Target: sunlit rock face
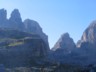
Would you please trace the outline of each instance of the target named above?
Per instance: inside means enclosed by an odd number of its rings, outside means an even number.
[[[84,32],[82,36],[81,40],[78,41],[77,46],[78,47],[79,47],[83,44],[81,43],[87,43],[85,42],[92,44],[92,46],[96,46],[96,20],[92,22],[89,26]]]
[[[9,28],[16,29],[17,30],[24,31],[25,27],[22,21],[22,19],[18,9],[14,9],[11,14],[11,17],[9,19]]]
[[[49,50],[49,49],[48,36],[43,32],[41,27],[40,27],[39,23],[33,20],[27,19],[24,21],[24,23],[26,31],[30,33],[37,34],[44,40],[47,46],[48,50]]]
[[[0,27],[4,27],[4,29],[7,25],[7,11],[4,9],[0,9]]]
[[[79,40],[77,44],[77,48],[80,48],[78,52],[78,54],[79,52],[82,57],[84,56],[86,57],[83,57],[87,59],[85,63],[88,64],[96,64],[96,56],[95,58],[96,54],[96,20],[92,22],[91,23],[88,27],[89,28],[85,28],[87,29],[83,32],[82,38],[81,36],[81,40]],[[83,60],[83,59],[82,58],[82,60]]]
[[[71,39],[68,33],[64,33],[66,34],[61,35],[60,39],[58,40],[52,49],[53,51],[57,51],[61,49],[62,52],[63,50],[66,54],[68,52],[69,53],[75,48],[75,44],[72,38]]]

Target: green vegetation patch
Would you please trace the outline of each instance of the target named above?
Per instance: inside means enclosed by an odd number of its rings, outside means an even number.
[[[15,46],[24,44],[24,42],[14,42],[16,43],[12,43],[7,46]]]

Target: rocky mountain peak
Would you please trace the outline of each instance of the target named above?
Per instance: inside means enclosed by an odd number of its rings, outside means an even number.
[[[70,37],[69,33],[65,33],[61,35],[61,39],[63,40],[64,39],[70,38]]]
[[[81,39],[80,41],[79,39],[77,46],[80,47],[82,43],[87,42],[94,45],[96,44],[96,20],[95,20],[93,21],[92,21],[88,28],[84,31],[82,36]]]
[[[20,13],[18,9],[14,9],[11,14],[10,18],[8,20],[6,16],[7,16],[7,13],[5,9],[1,9],[0,12],[0,27],[2,28],[6,28],[10,29],[17,30],[30,33],[36,34],[40,36],[46,43],[48,46],[49,49],[48,38],[48,37],[42,30],[42,29],[37,21],[32,20],[28,19],[24,20],[24,22],[22,22],[22,19]]]
[[[16,29],[17,30],[24,31],[25,27],[22,21],[22,19],[18,9],[14,9],[11,14],[11,17],[9,19],[9,28]]]
[[[5,9],[0,9],[0,20],[3,20],[7,18],[7,13]]]
[[[0,9],[0,27],[5,27],[7,25],[5,25],[7,21],[7,11],[4,9]]]
[[[20,13],[18,9],[14,9],[11,14],[11,15],[10,19],[14,20],[13,19],[16,21],[21,21],[21,17]]]
[[[63,33],[58,41],[57,41],[52,50],[55,50],[53,51],[60,49],[69,50],[67,51],[71,50],[70,51],[74,48],[75,48],[75,44],[73,40],[68,33],[64,33],[64,35]]]
[[[96,20],[94,20],[90,23],[89,27],[96,27]]]

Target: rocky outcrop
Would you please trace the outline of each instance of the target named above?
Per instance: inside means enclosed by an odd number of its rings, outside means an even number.
[[[74,62],[72,59],[73,59],[73,55],[74,57],[76,53],[74,51],[76,48],[75,44],[73,40],[69,35],[68,33],[63,33],[65,34],[62,34],[60,38],[51,50],[52,51],[50,55],[49,54],[49,59],[51,59],[54,63],[56,61],[62,63],[67,63],[72,64],[70,63]],[[71,60],[72,60],[73,61],[69,61]]]
[[[23,31],[24,31],[25,27],[22,21],[21,16],[18,9],[13,9],[15,10],[11,13],[11,17],[9,19],[9,28],[18,30]]]
[[[48,56],[49,50],[50,52],[48,41],[48,36],[44,33],[43,33],[42,29],[39,25],[39,23],[33,20],[27,19],[23,22],[22,23],[22,19],[18,9],[15,9],[13,10],[9,19],[7,19],[7,14],[6,10],[2,9],[0,11],[0,64],[4,64],[5,67],[9,67],[30,66],[38,64],[37,62],[42,60],[47,54]]]
[[[82,44],[83,43],[89,43],[94,46],[96,46],[96,21],[93,21],[90,25],[84,32],[82,36],[81,40],[78,41],[77,45],[79,48]]]
[[[0,27],[6,27],[7,23],[7,13],[5,9],[0,9]]]
[[[22,67],[27,66],[31,66],[37,63],[37,61],[39,61],[45,57],[48,53],[46,44],[45,43],[40,37],[41,36],[35,35],[37,34],[32,34],[28,33],[15,30],[5,29],[0,29],[0,64],[4,64],[5,67],[20,67],[20,66]]]
[[[84,58],[87,58],[87,61],[84,63],[88,64],[96,64],[96,56],[95,58],[96,54],[96,20],[92,22],[89,26],[83,33],[82,38],[81,36],[81,40],[78,41],[77,46],[79,48],[80,48],[78,52],[82,57],[85,56]],[[81,62],[83,63],[85,62]],[[82,58],[82,60],[83,60],[83,59]]]
[[[27,33],[28,32],[34,34],[38,34],[45,42],[47,46],[48,50],[49,50],[49,49],[48,36],[44,33],[43,33],[42,29],[39,24],[39,23],[33,20],[27,19],[24,21],[25,28]]]
[[[62,35],[61,38],[60,38],[52,49],[54,51],[61,50],[62,52],[69,53],[75,48],[75,44],[72,38],[71,39],[68,33],[66,33]]]
[[[43,33],[42,29],[39,24],[39,23],[33,20],[27,19],[23,21],[25,22],[22,22],[22,19],[20,13],[18,9],[15,9],[13,10],[9,19],[7,19],[7,14],[6,10],[2,9],[0,11],[0,27],[2,28],[6,28],[10,29],[17,30],[30,33],[34,34],[38,34],[45,42],[47,46],[48,50],[49,49],[48,36],[44,33]]]

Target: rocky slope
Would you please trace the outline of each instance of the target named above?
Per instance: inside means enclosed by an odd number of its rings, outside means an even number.
[[[55,62],[65,63],[69,63],[70,64],[74,62],[75,61],[71,59],[75,56],[78,56],[76,55],[77,53],[75,51],[76,47],[74,42],[72,38],[70,37],[68,33],[65,33],[62,35],[61,36],[54,46],[51,50],[52,51],[50,55],[49,54],[49,59]]]
[[[31,34],[15,30],[5,29],[0,29],[0,64],[4,64],[5,67],[17,67],[21,66],[22,67],[27,66],[31,66],[37,63],[36,62],[36,61],[40,61],[40,59],[44,58],[47,54],[48,52],[46,48],[46,43],[40,38],[41,37],[35,34]]]
[[[44,40],[46,44],[48,49],[49,49],[48,36],[44,33],[43,33],[42,29],[39,24],[39,23],[33,20],[28,19],[24,20],[25,30],[25,31],[33,34],[37,34]]]
[[[5,67],[19,67],[30,66],[38,64],[39,61],[43,61],[41,60],[44,59],[47,54],[48,56],[49,50],[50,52],[48,41],[48,36],[44,33],[43,33],[42,29],[37,22],[33,20],[27,19],[23,22],[20,14],[18,9],[15,9],[13,10],[9,19],[7,19],[7,11],[4,9],[0,9],[0,64],[4,64]]]

